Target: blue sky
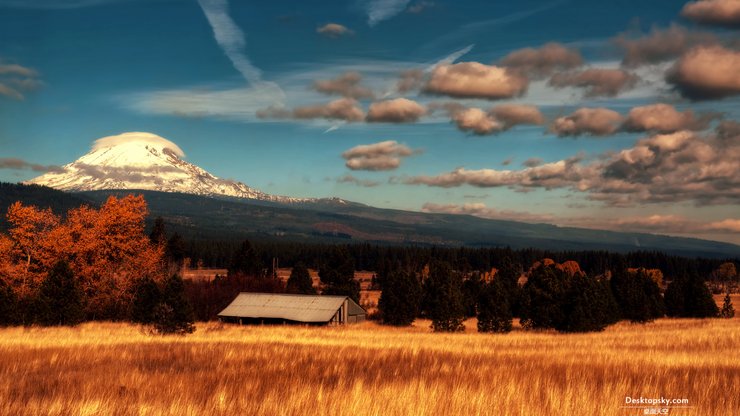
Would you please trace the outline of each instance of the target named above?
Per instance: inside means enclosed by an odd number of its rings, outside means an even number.
[[[188,160],[220,177],[235,179],[270,193],[295,196],[335,196],[380,207],[470,214],[486,217],[701,237],[740,243],[739,177],[740,133],[740,59],[737,15],[723,16],[719,4],[734,0],[674,1],[474,1],[366,0],[362,1],[90,0],[0,0],[0,181],[30,180],[46,167],[67,164],[87,152],[95,139],[130,131],[150,131],[173,141],[185,151]],[[531,117],[511,119],[526,106]],[[411,87],[398,88],[405,72]]]

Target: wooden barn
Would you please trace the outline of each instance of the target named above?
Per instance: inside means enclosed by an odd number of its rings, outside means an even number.
[[[345,296],[300,295],[288,294],[253,293],[242,292],[218,315],[221,321],[243,324],[274,324],[297,323],[324,325],[335,325],[360,322],[365,321],[366,311],[349,297]]]

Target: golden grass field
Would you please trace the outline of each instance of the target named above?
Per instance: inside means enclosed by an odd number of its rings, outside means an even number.
[[[237,326],[203,322],[191,336],[151,336],[132,324],[91,323],[72,328],[0,328],[0,413],[4,415],[153,415],[166,414],[189,415],[539,415],[643,415],[643,409],[621,409],[626,396],[687,398],[692,409],[671,409],[673,415],[740,415],[740,355],[740,318],[731,319],[691,320],[662,319],[647,325],[620,323],[600,333],[566,335],[552,332],[526,332],[516,327],[512,333],[502,335],[476,334],[474,322],[468,321],[466,334],[434,334],[428,328],[429,322],[419,321],[411,328],[389,328],[370,322],[348,327]]]

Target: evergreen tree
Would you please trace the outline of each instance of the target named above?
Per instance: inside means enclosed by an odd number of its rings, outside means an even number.
[[[614,312],[608,310],[609,305],[610,289],[599,281],[589,277],[582,273],[576,273],[569,278],[567,291],[563,305],[563,320],[554,328],[562,332],[580,332],[601,331],[614,320],[609,315]]]
[[[167,241],[165,225],[164,219],[160,215],[155,220],[151,231],[149,237],[152,243],[156,245],[164,244]]]
[[[162,294],[158,286],[153,279],[147,277],[138,280],[134,289],[134,293],[131,318],[133,322],[144,324],[152,324],[155,320],[155,311],[162,298]]]
[[[179,233],[174,233],[167,241],[166,250],[166,254],[169,260],[179,266],[178,267],[182,266],[182,263],[186,256],[186,251],[185,242],[182,237]]]
[[[434,331],[447,332],[456,332],[464,330],[463,320],[464,322],[465,312],[461,287],[461,282],[458,276],[454,275],[448,263],[434,260],[430,266],[429,276],[424,285],[424,292],[426,312],[428,317],[432,320],[432,327]]]
[[[231,263],[228,269],[229,275],[240,274],[253,277],[261,277],[262,275],[263,265],[253,246],[249,240],[244,240],[243,242],[233,255]]]
[[[339,295],[348,296],[358,303],[360,296],[360,285],[354,278],[354,258],[350,256],[346,248],[342,246],[336,246],[332,250],[328,259],[319,269],[319,276],[322,282],[327,285],[321,294],[332,295]]]
[[[665,301],[668,315],[674,317],[692,317],[696,318],[713,317],[718,316],[718,309],[711,293],[704,282],[695,270],[689,270],[671,282],[666,290]]]
[[[0,279],[0,326],[11,325],[17,324],[19,319],[19,303],[17,297],[11,287],[2,279]]]
[[[479,332],[488,332],[505,333],[511,331],[513,319],[509,304],[509,292],[500,278],[496,277],[493,281],[485,285],[479,294],[478,307],[478,322],[477,326]]]
[[[184,284],[180,276],[175,273],[166,281],[161,300],[154,311],[154,328],[157,333],[164,334],[185,334],[194,332],[194,316],[192,307],[185,295]]]
[[[522,326],[529,329],[536,329],[557,328],[562,326],[565,320],[564,307],[567,286],[567,275],[553,265],[545,266],[543,263],[531,272],[527,281],[522,290],[520,315]]]
[[[316,291],[313,286],[313,282],[308,269],[304,263],[300,262],[293,267],[290,277],[287,282],[287,292],[297,294],[316,294]]]
[[[621,318],[619,310],[619,306],[613,293],[609,280],[605,276],[597,278],[598,283],[601,287],[601,292],[603,296],[596,300],[600,305],[601,310],[605,312],[604,321],[609,325],[619,322]]]
[[[499,280],[506,292],[506,297],[508,300],[511,311],[514,316],[519,316],[521,291],[518,283],[521,273],[521,267],[513,262],[510,256],[505,256],[496,276]]]
[[[484,288],[484,282],[480,279],[480,274],[476,272],[472,274],[469,278],[464,280],[462,287],[465,312],[466,317],[473,317],[478,314],[477,307],[479,299]]]
[[[75,276],[66,261],[58,261],[41,284],[36,304],[37,316],[38,323],[49,326],[62,325],[76,325],[83,321],[84,316],[83,293]]]
[[[723,306],[720,312],[720,317],[725,318],[733,318],[735,314],[735,311],[731,301],[731,299],[729,290],[724,298]]]
[[[378,305],[384,324],[399,326],[406,326],[411,325],[419,313],[422,291],[419,281],[413,273],[398,270],[387,275],[386,276]]]
[[[610,282],[614,296],[619,306],[620,314],[621,318],[629,320],[632,322],[641,323],[648,322],[665,315],[665,305],[658,285],[643,269],[639,269],[636,273],[629,273],[625,265],[623,264],[615,268]]]
[[[666,314],[671,317],[684,316],[686,312],[685,309],[685,300],[684,295],[686,283],[683,274],[673,279],[666,289],[664,296],[664,300],[666,307]]]

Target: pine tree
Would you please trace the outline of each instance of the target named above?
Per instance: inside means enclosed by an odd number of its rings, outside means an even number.
[[[463,281],[462,287],[464,303],[466,317],[473,317],[477,315],[477,307],[480,296],[484,288],[484,282],[481,280],[480,273],[474,273],[468,278]]]
[[[396,326],[407,326],[412,324],[419,312],[422,293],[421,286],[418,279],[413,273],[397,270],[386,275],[382,292],[379,300],[378,307],[382,315],[383,323]]]
[[[725,296],[722,308],[720,312],[720,317],[730,319],[728,318],[733,318],[735,314],[735,311],[731,301],[730,292],[728,291]]]
[[[521,273],[521,267],[514,262],[509,255],[504,258],[496,276],[497,279],[499,279],[507,293],[506,297],[508,300],[511,311],[514,316],[519,316],[521,292],[521,289],[518,284]]]
[[[449,264],[445,262],[433,261],[430,267],[430,271],[429,276],[425,283],[424,288],[425,304],[427,316],[432,320],[432,327],[434,331],[443,332],[457,332],[465,330],[463,324],[465,313],[461,288],[461,282],[458,276],[454,275]]]
[[[168,259],[172,262],[181,267],[184,260],[186,256],[186,251],[185,242],[180,234],[175,232],[167,241],[166,248],[166,254]]]
[[[160,334],[178,334],[182,335],[194,332],[194,316],[192,307],[185,296],[184,284],[179,275],[174,274],[166,281],[162,296],[161,301],[154,310],[154,330]]]
[[[243,242],[233,255],[231,263],[228,269],[229,275],[240,274],[253,277],[261,277],[262,275],[263,265],[256,251],[249,240],[244,240]]]
[[[332,250],[327,261],[319,268],[319,276],[322,282],[328,286],[322,292],[322,294],[331,295],[339,295],[348,296],[359,303],[360,293],[360,285],[354,278],[354,258],[350,255],[345,247],[339,246],[335,246]]]
[[[670,283],[666,291],[665,298],[666,307],[668,315],[674,317],[692,317],[696,318],[713,317],[717,317],[719,312],[709,289],[701,278],[696,270],[692,269],[685,272]]]
[[[612,320],[609,316],[611,311],[607,310],[609,303],[610,289],[599,281],[589,277],[582,273],[576,273],[569,278],[567,293],[563,305],[563,320],[555,328],[562,332],[579,332],[602,331]]]
[[[313,286],[313,282],[308,269],[303,262],[298,262],[293,268],[290,276],[287,282],[287,292],[297,294],[316,294],[316,291]]]
[[[497,276],[493,281],[485,285],[480,293],[478,303],[478,321],[477,326],[479,332],[488,332],[505,333],[511,331],[513,318],[509,304],[509,298],[510,294],[506,287],[504,282]]]
[[[166,236],[166,231],[164,219],[162,217],[158,216],[155,220],[151,231],[149,237],[151,242],[156,245],[164,245],[167,239]]]
[[[162,298],[162,294],[157,284],[151,278],[147,277],[139,280],[136,285],[133,301],[131,318],[133,322],[144,324],[152,324],[155,320],[155,310]]]
[[[636,323],[641,323],[648,322],[663,316],[665,313],[665,304],[658,285],[643,269],[639,269],[636,273],[629,273],[625,265],[623,264],[615,268],[610,282],[613,294],[619,306],[621,319],[626,319]]]
[[[83,294],[78,282],[66,261],[58,261],[41,284],[37,301],[37,323],[50,326],[61,325],[75,325],[81,323],[84,317]]]
[[[522,290],[520,315],[522,326],[529,329],[537,329],[556,328],[562,326],[565,319],[563,305],[565,300],[567,277],[563,271],[558,269],[553,265],[546,266],[542,264],[530,273],[528,280]]]

